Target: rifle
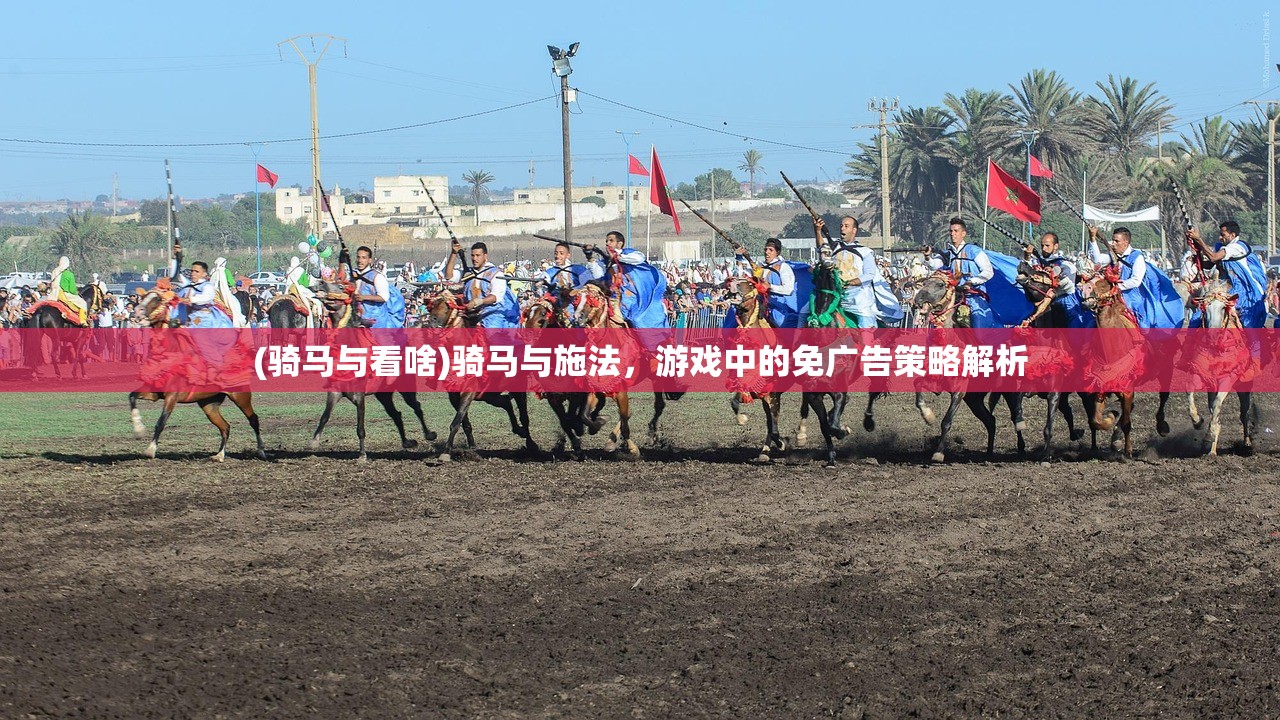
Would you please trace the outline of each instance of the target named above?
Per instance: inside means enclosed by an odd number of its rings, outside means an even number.
[[[1034,249],[1032,245],[1024,242],[1003,228],[991,222],[986,218],[975,214],[974,217],[976,217],[988,226],[1012,242],[1024,249],[1030,248]]]
[[[535,233],[531,235],[536,238],[560,244],[562,243],[570,246],[579,248],[585,251],[589,248],[588,244],[565,240]]]
[[[170,238],[170,249],[174,262],[171,279],[175,280],[182,274],[182,255],[178,222],[169,162],[166,158],[165,163],[166,180],[168,187],[168,198],[170,219],[172,228],[172,234]]]
[[[1087,226],[1089,224],[1086,218],[1070,203],[1051,185],[1046,184],[1051,193],[1071,211],[1081,222]]]
[[[1181,217],[1186,228],[1187,238],[1187,244],[1195,259],[1197,271],[1197,279],[1203,282],[1206,277],[1204,269],[1204,257],[1189,235],[1194,226],[1190,218],[1180,187],[1176,179],[1170,178]]]
[[[820,216],[812,207],[796,187],[785,174],[780,172],[781,175],[788,187],[793,191],[804,207],[815,221],[819,220]],[[823,234],[828,242],[833,242],[833,238],[824,223],[822,230]],[[820,251],[821,245],[815,237],[815,244]],[[885,229],[886,235],[887,238],[887,229]]]
[[[721,238],[733,248],[742,248],[742,254],[754,271],[758,266],[747,254],[744,247],[692,206],[682,198],[681,201],[685,206],[689,210],[707,225]]]
[[[317,177],[316,182],[321,194],[320,202],[328,213],[335,230],[335,233],[340,245],[338,265],[339,269],[338,277],[343,280],[354,273],[351,272],[352,266],[349,252],[342,237],[339,225],[332,210],[331,204],[327,199],[328,195]],[[341,269],[345,267],[345,272]]]
[[[420,184],[427,195],[435,213],[445,228],[453,244],[461,244],[439,207],[424,180],[420,176],[419,180]],[[465,254],[459,253],[459,261],[461,265],[462,275],[465,275],[469,269],[468,261]],[[446,267],[441,269],[445,272],[452,272],[452,267]],[[452,245],[450,256],[453,254]]]

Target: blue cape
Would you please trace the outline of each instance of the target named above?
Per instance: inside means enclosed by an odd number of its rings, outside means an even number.
[[[624,317],[633,328],[644,329],[668,328],[667,315],[663,301],[667,288],[666,276],[653,266],[647,263],[632,265],[620,264],[624,277],[620,290],[619,304]]]
[[[812,268],[805,262],[787,261],[795,276],[795,292],[791,295],[784,296],[770,294],[768,311],[771,323],[778,328],[801,328],[805,327],[810,309],[810,304],[813,293]]]
[[[1010,256],[990,250],[985,250],[995,271],[993,278],[982,286],[988,297],[992,316],[997,326],[1011,326],[1019,324],[1034,312],[1034,306],[1026,297],[1024,290],[1017,282],[1017,272],[1020,261]]]
[[[393,284],[388,283],[388,300],[383,303],[361,303],[361,315],[370,327],[379,329],[404,328],[406,310],[403,295]]]
[[[1184,302],[1177,292],[1171,279],[1162,271],[1148,260],[1143,283],[1137,288],[1123,292],[1125,303],[1134,313],[1141,328],[1180,328],[1183,322],[1184,310]],[[1121,278],[1126,279],[1132,275],[1132,268],[1123,257],[1120,262]]]

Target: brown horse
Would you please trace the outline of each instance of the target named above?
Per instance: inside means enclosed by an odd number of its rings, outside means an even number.
[[[56,378],[62,379],[62,363],[69,363],[72,379],[87,377],[86,360],[90,333],[33,332],[32,342],[36,343],[35,351],[30,356],[33,370],[40,365],[48,364],[52,367]],[[81,325],[68,319],[67,312],[74,313],[74,309],[67,307],[64,303],[43,300],[35,305],[26,323],[26,327],[43,331],[58,331],[66,329],[88,329],[93,327],[94,321],[101,312],[105,297],[99,286],[90,283],[81,288],[78,295],[85,303],[87,325]]]
[[[1096,316],[1098,329],[1130,331],[1125,333],[1102,336],[1094,347],[1094,358],[1101,363],[1101,368],[1127,368],[1135,362],[1136,350],[1141,347],[1136,316],[1126,305],[1119,287],[1119,276],[1104,270],[1084,279],[1080,285],[1083,302]],[[1120,402],[1119,431],[1123,433],[1124,443],[1123,450],[1126,457],[1132,457],[1131,416],[1135,398],[1135,392],[1114,392],[1085,393],[1086,411],[1090,419],[1092,450],[1097,453],[1097,431],[1112,431],[1111,447],[1115,450],[1117,415],[1113,412],[1103,416],[1109,395],[1115,395]]]
[[[266,312],[271,328],[298,331],[308,328],[360,328],[360,321],[353,301],[345,288],[340,284],[322,281],[317,288],[315,295],[324,314],[320,317],[311,317],[301,312],[293,296],[286,293],[276,297],[267,308]],[[329,391],[326,397],[326,404],[308,446],[313,451],[319,448],[321,435],[339,401],[344,398],[352,402],[356,410],[356,430],[359,447],[358,462],[367,462],[365,425],[367,397],[372,394],[395,424],[403,449],[414,449],[418,444],[416,440],[407,437],[403,417],[394,402],[395,392]],[[400,392],[401,396],[414,413],[422,428],[425,441],[432,442],[437,436],[427,427],[423,409],[414,392]]]
[[[566,307],[576,307],[576,314],[571,323],[575,327],[587,329],[620,329],[629,327],[616,300],[610,297],[597,284],[590,283],[569,292]],[[633,457],[639,457],[639,447],[631,440],[629,420],[631,416],[628,393],[623,389],[612,394],[619,413],[619,420],[611,432],[605,450],[611,453],[622,447]],[[599,423],[599,415],[609,396],[603,392],[588,393],[582,412],[592,433]]]
[[[444,462],[450,461],[454,453],[456,437],[459,429],[463,430],[469,448],[476,448],[472,426],[469,419],[469,409],[475,400],[503,409],[507,412],[513,433],[524,439],[526,451],[532,454],[540,451],[532,438],[530,429],[526,392],[448,392],[449,400],[455,411],[444,450],[439,459]],[[424,319],[424,327],[443,329],[474,328],[478,327],[476,316],[466,308],[455,288],[442,287],[428,298],[426,305],[428,311]]]
[[[597,417],[588,417],[587,402],[588,393],[547,392],[542,394],[556,416],[561,429],[561,435],[552,453],[562,453],[567,442],[572,446],[572,456],[579,459],[582,455],[581,438],[586,431],[597,432],[604,422]],[[527,329],[567,328],[569,322],[565,312],[565,296],[545,295],[532,301],[522,312],[521,326]]]
[[[1219,278],[1204,282],[1193,288],[1190,303],[1201,315],[1202,327],[1209,328],[1242,330],[1243,326],[1236,305],[1237,298],[1227,280]],[[1227,391],[1216,391],[1208,393],[1209,425],[1201,445],[1210,457],[1217,456],[1221,428],[1220,415]],[[1243,451],[1245,455],[1253,453],[1253,433],[1256,417],[1251,392],[1237,391],[1243,434]],[[1199,415],[1194,392],[1188,394],[1189,410],[1194,428],[1198,430],[1204,425],[1204,418]],[[1244,358],[1251,358],[1242,333],[1221,337],[1224,343],[1238,343],[1237,347],[1230,349],[1244,353]],[[1223,351],[1215,354],[1218,359],[1235,355],[1223,347]],[[1240,368],[1234,368],[1235,372],[1220,380],[1237,380]],[[1209,362],[1214,362],[1209,358],[1203,358]]]
[[[1025,262],[1019,264],[1018,279],[1026,297],[1034,305],[1034,313],[1020,324],[1024,328],[1062,329],[1070,326],[1062,305],[1054,303],[1066,294],[1067,285],[1054,275],[1051,267],[1043,265],[1033,266]],[[1057,414],[1061,413],[1067,425],[1070,439],[1075,442],[1083,438],[1083,428],[1075,428],[1074,415],[1069,402],[1070,393],[1054,391],[1038,395],[1048,400],[1046,421],[1043,434],[1044,439],[1043,462],[1052,461],[1054,425]]]
[[[188,392],[184,391],[152,392],[135,391],[129,394],[130,413],[135,436],[143,437],[144,429],[137,405],[138,400],[163,401],[162,411],[155,426],[152,439],[145,454],[149,458],[156,458],[159,439],[170,415],[178,404],[196,403],[220,433],[220,447],[210,459],[216,462],[224,461],[231,427],[221,413],[221,404],[228,398],[242,411],[254,432],[257,446],[256,456],[263,460],[268,458],[261,435],[259,419],[252,405],[252,393],[247,391]],[[175,297],[173,291],[156,289],[146,294],[138,303],[135,310],[135,319],[154,329],[171,327],[170,311],[174,304]],[[167,332],[152,339],[152,350],[188,353],[195,352],[191,346],[179,346],[179,339],[173,334]]]
[[[915,312],[917,328],[969,328],[969,311],[963,294],[953,273],[939,269],[922,281],[912,301]],[[1000,393],[987,405],[987,393],[969,392],[950,392],[950,401],[940,425],[940,439],[931,461],[940,463],[945,461],[950,429],[961,399],[982,424],[987,432],[987,456],[993,456],[996,427],[995,417],[992,411],[998,399],[1005,399],[1016,433],[1018,454],[1024,454],[1026,449],[1024,436],[1025,424],[1022,415],[1022,393]],[[916,392],[916,405],[925,423],[932,425],[936,414],[925,403],[923,392]]]

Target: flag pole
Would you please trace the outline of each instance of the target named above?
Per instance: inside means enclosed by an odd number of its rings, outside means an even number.
[[[1084,207],[1087,203],[1087,169],[1084,169],[1082,177],[1082,206],[1081,215],[1084,216]],[[1086,251],[1087,224],[1082,221],[1081,236],[1081,252],[1083,255]]]
[[[260,149],[255,148],[251,142],[249,146],[254,155],[255,161],[255,221],[256,237],[257,273],[262,273],[261,234],[260,195],[260,182],[257,167],[259,163],[259,155]]]
[[[987,228],[988,204],[990,177],[991,161],[989,157],[986,181],[986,188],[984,192],[984,202],[983,221],[984,219],[982,245],[984,252],[987,248]]]

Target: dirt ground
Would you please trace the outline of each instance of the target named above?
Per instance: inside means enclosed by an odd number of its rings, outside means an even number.
[[[196,410],[180,409],[155,461],[138,459],[145,442],[127,438],[126,412],[114,408],[98,433],[62,442],[13,442],[0,466],[0,717],[12,717],[1266,717],[1280,717],[1280,589],[1280,461],[1270,432],[1252,458],[1234,454],[1239,426],[1225,423],[1226,457],[1192,458],[1184,406],[1171,439],[1152,438],[1149,399],[1141,400],[1136,460],[1097,459],[1059,438],[1062,460],[1046,466],[1014,456],[1008,419],[1002,417],[998,457],[988,462],[972,419],[959,422],[960,448],[949,465],[928,465],[930,433],[904,397],[892,397],[879,412],[880,427],[842,442],[839,468],[828,471],[802,451],[767,466],[751,465],[763,426],[757,409],[745,430],[733,423],[720,396],[689,396],[668,408],[663,447],[642,443],[643,461],[608,459],[597,435],[585,463],[524,457],[491,408],[479,409],[481,458],[438,465],[434,452],[400,451],[384,418],[370,424],[372,463],[355,465],[349,412],[337,419],[317,457],[302,450],[312,417],[272,418],[272,400],[259,400],[273,460],[253,460],[244,419],[234,419],[233,457],[220,466],[206,462],[215,438]],[[1037,448],[1044,402],[1029,400],[1030,444]],[[536,437],[546,447],[553,440],[545,406],[536,406]],[[429,419],[440,430],[444,410],[433,399]]]

